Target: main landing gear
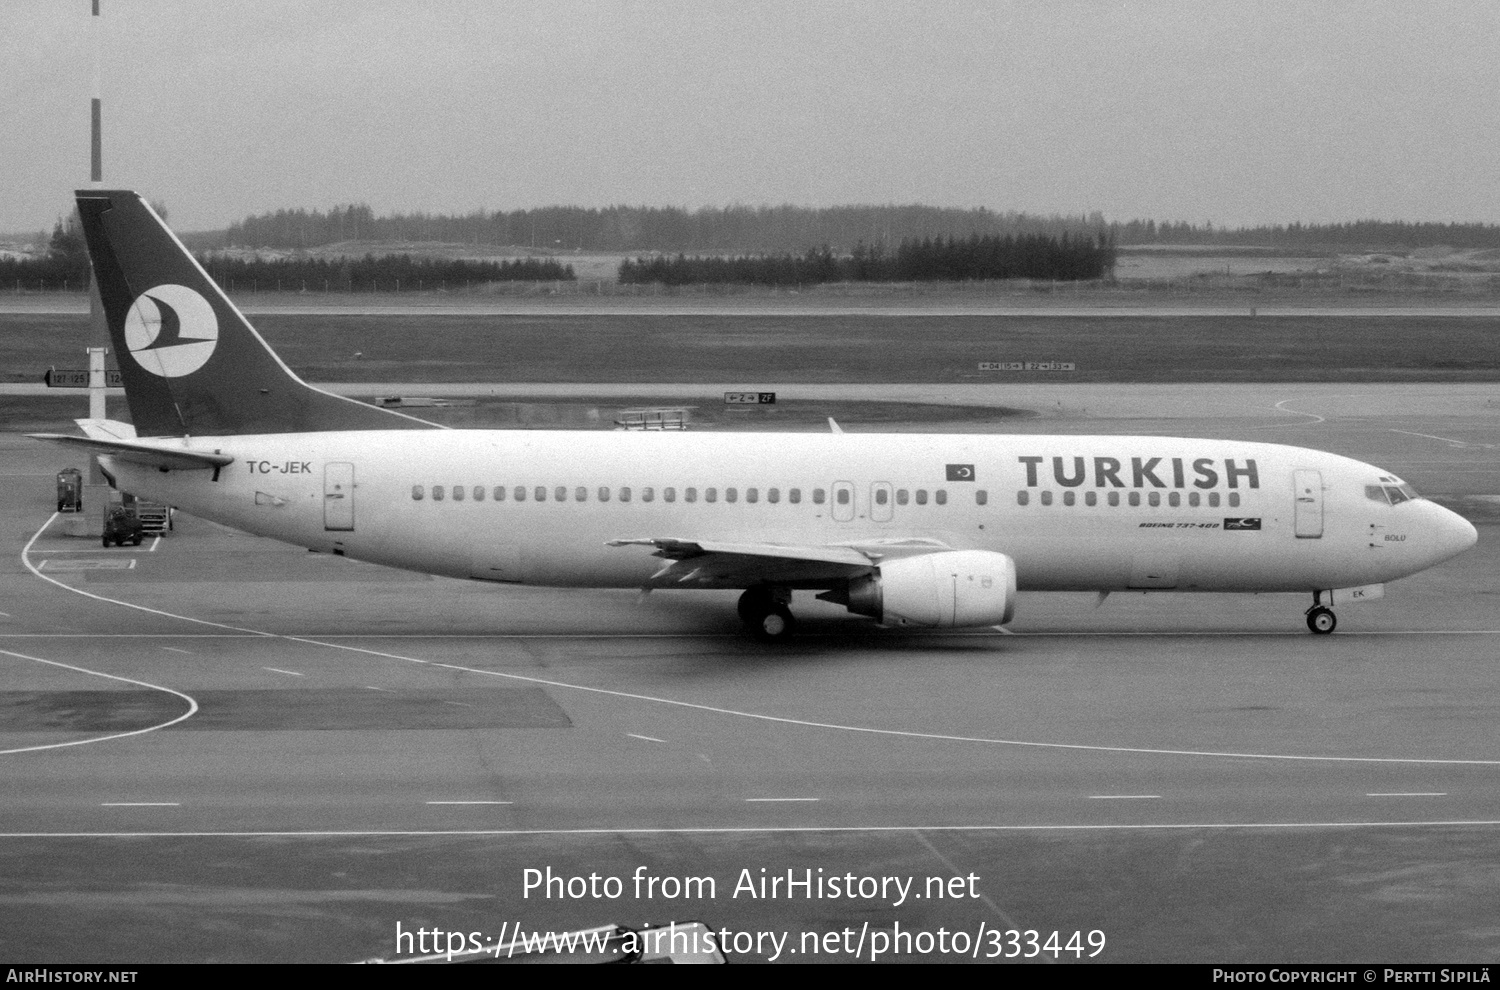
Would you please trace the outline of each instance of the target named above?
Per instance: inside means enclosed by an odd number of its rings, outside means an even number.
[[[756,586],[748,589],[741,595],[737,607],[740,618],[752,635],[765,642],[782,642],[791,637],[795,627],[795,620],[787,606],[791,599],[790,589]]]
[[[1316,604],[1306,612],[1306,620],[1308,627],[1313,634],[1326,635],[1332,633],[1336,627],[1337,622],[1336,617],[1331,609],[1320,604]]]

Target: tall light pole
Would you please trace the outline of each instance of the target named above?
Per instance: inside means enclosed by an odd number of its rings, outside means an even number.
[[[90,273],[90,324],[93,343],[87,350],[89,361],[89,418],[95,420],[106,419],[105,357],[108,344],[108,329],[97,284]],[[102,37],[100,0],[91,0],[91,47],[93,51],[93,95],[91,101],[90,182],[95,189],[102,188],[102,124],[101,61]],[[88,528],[81,535],[95,536],[101,534],[110,503],[110,490],[96,457],[90,457],[88,477],[84,492],[84,509],[80,523]]]

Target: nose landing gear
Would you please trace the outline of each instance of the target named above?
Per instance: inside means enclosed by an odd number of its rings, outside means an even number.
[[[1330,608],[1322,605],[1315,605],[1306,612],[1306,621],[1309,629],[1313,634],[1324,635],[1332,633],[1336,627],[1337,621],[1336,616]]]

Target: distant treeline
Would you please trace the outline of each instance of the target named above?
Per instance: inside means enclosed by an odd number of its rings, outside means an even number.
[[[893,246],[910,238],[1086,234],[1104,227],[1102,214],[1074,218],[922,206],[854,206],[827,208],[737,206],[697,209],[616,206],[602,209],[559,207],[452,215],[418,213],[378,217],[366,205],[348,205],[326,211],[286,210],[251,217],[228,228],[223,244],[256,248],[305,248],[351,240],[416,241],[531,246],[556,250],[689,252],[693,251],[800,252],[826,244],[845,254],[861,242]]]
[[[1475,223],[1418,223],[1370,220],[1333,224],[1294,224],[1231,228],[1149,220],[1133,220],[1127,223],[1112,223],[1110,228],[1117,244],[1182,244],[1344,250],[1401,250],[1441,245],[1462,249],[1500,247],[1500,225]]]
[[[421,259],[406,254],[381,256],[367,255],[361,259],[296,259],[252,260],[199,254],[199,262],[224,289],[258,289],[358,291],[458,287],[473,283],[508,281],[572,281],[576,277],[572,267],[550,259],[529,258],[495,261]]]
[[[1064,233],[1056,237],[1040,235],[907,239],[890,255],[877,246],[857,245],[851,255],[837,255],[828,247],[814,248],[801,255],[787,253],[755,256],[662,256],[628,259],[620,265],[618,280],[623,284],[660,283],[667,285],[728,284],[783,286],[812,285],[831,282],[956,281],[1021,278],[1054,281],[1098,279],[1110,272],[1115,262],[1115,249],[1106,235],[1074,236]]]
[[[284,210],[253,216],[232,225],[222,237],[196,241],[202,247],[305,248],[352,240],[416,241],[529,246],[550,249],[604,251],[799,253],[824,245],[847,255],[860,243],[891,246],[916,238],[968,238],[973,236],[1086,235],[1106,229],[1116,244],[1194,244],[1316,249],[1397,250],[1445,244],[1456,248],[1500,247],[1500,225],[1473,223],[1418,223],[1370,220],[1333,224],[1301,224],[1230,227],[1172,221],[1141,220],[1107,223],[1099,212],[1074,217],[922,206],[768,207],[731,206],[696,209],[615,206],[601,209],[560,206],[456,215],[419,213],[376,216],[367,205],[355,204],[327,210]]]

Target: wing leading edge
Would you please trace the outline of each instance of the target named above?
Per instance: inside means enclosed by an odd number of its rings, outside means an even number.
[[[872,573],[882,560],[944,551],[952,548],[940,541],[920,538],[873,541],[853,544],[807,545],[689,539],[670,537],[616,539],[606,542],[609,547],[643,546],[656,547],[653,555],[668,561],[642,585],[647,589],[672,587],[745,588],[760,584],[774,584],[789,587],[820,588]]]

